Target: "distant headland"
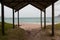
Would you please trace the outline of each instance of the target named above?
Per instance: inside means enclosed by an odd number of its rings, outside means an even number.
[[[60,17],[60,15],[59,15],[55,17]]]

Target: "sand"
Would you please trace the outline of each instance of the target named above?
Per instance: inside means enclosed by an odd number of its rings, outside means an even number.
[[[19,27],[25,30],[30,30],[28,31],[35,29],[40,29],[41,28],[40,24],[20,24],[21,26]]]
[[[25,30],[30,30],[28,31],[35,29],[41,29],[41,25],[41,24],[33,23],[20,23],[21,27],[20,25],[19,27]],[[51,23],[47,23],[47,25],[51,25]],[[43,27],[44,27],[44,24],[42,24]]]
[[[56,39],[55,38],[53,39],[52,38],[52,37],[46,35],[48,35],[47,31],[42,31],[41,29],[41,25],[40,24],[32,23],[20,23],[20,26],[18,26],[26,31],[25,34],[25,40],[50,40],[54,40],[55,39],[55,40],[58,40]],[[47,25],[52,25],[48,23],[47,23]],[[59,39],[60,40],[60,38],[56,37]],[[43,26],[44,28],[44,25]]]

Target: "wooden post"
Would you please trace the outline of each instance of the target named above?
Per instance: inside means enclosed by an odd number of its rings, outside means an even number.
[[[52,4],[52,36],[54,36],[54,4]]]
[[[13,30],[15,28],[14,25],[14,8],[13,11]]]
[[[46,29],[46,10],[44,10],[44,29]]]
[[[18,29],[19,27],[19,10],[18,12]]]
[[[1,2],[1,9],[2,15],[1,13],[2,21],[2,35],[5,35],[4,26],[4,7],[3,0]]]
[[[42,10],[41,12],[41,29],[42,27]]]

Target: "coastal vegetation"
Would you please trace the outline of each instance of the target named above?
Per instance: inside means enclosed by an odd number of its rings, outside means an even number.
[[[60,15],[56,16],[59,17],[60,17]]]
[[[25,40],[26,38],[24,37],[26,37],[25,33],[26,31],[20,28],[17,28],[15,25],[15,29],[13,29],[13,25],[8,23],[5,23],[5,28],[4,26],[5,30],[4,28],[5,33],[4,37],[1,32],[2,31],[1,28],[1,21],[0,23],[0,40]],[[57,24],[56,23],[54,29],[55,27],[55,35],[59,36],[60,38],[60,23]],[[45,31],[48,31],[50,34],[51,31],[51,27],[52,29],[51,25],[48,25]]]
[[[55,24],[54,28],[56,29],[54,30],[60,30],[60,23],[56,24]],[[47,29],[51,29],[52,27],[53,26],[49,25],[48,24]]]
[[[56,24],[55,23],[54,29],[55,35],[59,36],[60,38],[60,23]],[[50,25],[47,26],[47,30],[50,34],[52,30],[52,26]]]
[[[0,40],[19,40],[17,39],[22,40],[24,39],[24,35],[25,31],[23,29],[19,28],[17,28],[13,29],[13,25],[8,23],[5,23],[4,32],[5,30],[5,35],[3,37],[1,30],[2,32],[1,27],[1,21],[0,24]],[[16,26],[15,25],[15,27],[16,27]]]

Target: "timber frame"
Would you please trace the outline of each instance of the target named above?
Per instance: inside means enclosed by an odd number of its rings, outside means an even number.
[[[40,10],[41,10],[41,29],[42,27],[42,10],[44,13],[44,29],[46,29],[46,8],[50,6],[51,4],[52,6],[52,36],[54,36],[54,3],[58,1],[59,0],[0,0],[1,6],[1,11],[2,9],[1,15],[2,13],[1,17],[2,15],[2,34],[4,35],[5,34],[4,27],[4,5],[8,7],[13,9],[13,28],[15,28],[14,25],[14,13],[18,11],[18,27],[19,25],[19,10],[26,6],[26,5],[30,4],[34,6]],[[14,10],[15,10],[15,11],[14,12]]]

